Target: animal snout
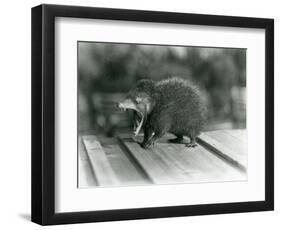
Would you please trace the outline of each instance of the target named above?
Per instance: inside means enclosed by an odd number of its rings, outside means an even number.
[[[124,103],[120,102],[116,103],[116,108],[119,109],[124,109],[125,108]]]

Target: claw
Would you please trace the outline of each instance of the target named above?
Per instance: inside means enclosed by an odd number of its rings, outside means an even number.
[[[150,143],[151,142],[144,142],[146,143],[142,143],[141,146],[142,147],[145,149],[147,149],[151,147],[152,146],[154,146],[154,142]]]
[[[188,143],[186,146],[190,148],[190,147],[194,148],[198,145],[195,143]]]

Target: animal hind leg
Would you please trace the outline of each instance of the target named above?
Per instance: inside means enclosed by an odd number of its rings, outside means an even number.
[[[196,142],[196,138],[194,137],[190,137],[190,142],[185,146],[190,147],[192,147],[193,148],[197,146]]]

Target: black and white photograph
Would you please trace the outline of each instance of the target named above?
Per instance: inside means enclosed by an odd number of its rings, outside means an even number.
[[[78,161],[77,184],[78,188],[90,188],[120,186],[144,186],[192,183],[228,183],[247,180],[247,91],[246,72],[247,48],[183,46],[147,44],[112,43],[89,41],[77,41],[77,48],[78,107],[77,122]]]
[[[32,221],[42,225],[61,224],[206,215],[261,211],[272,211],[274,207],[274,19],[268,18],[248,17],[157,11],[43,4],[32,8],[32,85],[32,124],[31,191]]]

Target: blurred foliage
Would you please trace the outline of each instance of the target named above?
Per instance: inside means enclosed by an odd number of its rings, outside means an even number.
[[[78,66],[79,88],[79,123],[80,131],[93,130],[101,130],[112,136],[118,127],[119,128],[128,126],[129,122],[123,122],[129,119],[115,110],[113,104],[121,99],[134,85],[137,80],[147,78],[158,80],[172,76],[178,76],[189,79],[197,84],[200,88],[208,104],[208,114],[209,118],[208,125],[209,129],[218,129],[224,123],[231,127],[245,128],[246,124],[245,90],[246,84],[246,49],[240,49],[222,48],[188,47],[162,46],[148,45],[123,44],[103,43],[78,42]]]

